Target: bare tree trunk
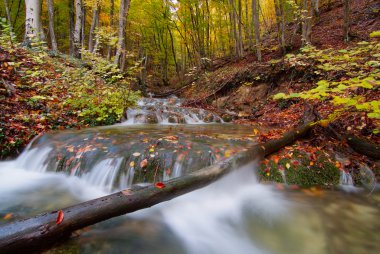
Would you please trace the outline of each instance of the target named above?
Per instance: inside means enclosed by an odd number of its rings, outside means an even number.
[[[258,4],[259,0],[252,0],[252,15],[254,31],[255,39],[255,44],[256,54],[258,61],[262,61],[261,48],[260,28],[259,17],[259,11]]]
[[[234,45],[235,55],[239,57],[241,56],[240,54],[239,45],[238,34],[236,24],[238,22],[237,19],[237,15],[235,5],[233,0],[229,0],[230,5],[231,9],[231,15],[230,15],[232,30],[232,38],[234,42]]]
[[[313,12],[315,17],[319,18],[320,14],[319,9],[319,0],[312,0],[312,4]]]
[[[239,56],[243,56],[244,54],[244,48],[242,32],[242,4],[241,0],[238,0],[238,34],[238,40],[239,52]]]
[[[21,7],[23,0],[18,0],[18,3],[16,15],[13,20],[12,25],[13,29],[15,27],[16,23],[17,19],[18,21],[20,11],[21,9]]]
[[[80,58],[81,56],[80,50],[82,45],[82,34],[83,14],[83,5],[82,0],[75,0],[75,23],[73,35],[73,47],[74,51],[73,52],[73,56],[77,58]]]
[[[25,41],[28,45],[29,43],[31,38],[36,38],[41,41],[45,40],[45,36],[43,30],[41,20],[41,4],[40,0],[25,0],[26,17],[25,20]]]
[[[99,1],[97,0],[95,3],[95,5],[92,11],[92,20],[90,29],[89,34],[88,48],[89,52],[93,53],[94,51],[94,45],[95,41],[94,40],[94,36],[95,30],[97,26],[99,18]]]
[[[86,17],[87,13],[86,15],[86,7],[83,2],[85,0],[82,0],[82,4],[83,12],[82,18],[81,33],[81,49],[85,49],[85,31]]]
[[[75,21],[74,4],[74,0],[69,0],[69,49],[70,47],[69,51],[71,56],[75,56],[74,36],[75,26]]]
[[[10,31],[11,37],[13,32],[13,31],[11,19],[11,16],[8,3],[8,0],[4,0],[4,3],[6,15],[7,21]]]
[[[350,5],[351,1],[349,0],[344,0],[344,9],[343,7],[344,13],[344,22],[343,31],[344,41],[347,42],[350,40],[350,22],[351,24],[350,15]]]
[[[248,0],[245,0],[245,31],[246,35],[245,38],[249,43],[249,49],[252,50],[253,48],[253,40],[252,31],[252,27],[249,21],[249,7]]]
[[[275,10],[276,17],[276,21],[278,33],[278,39],[281,49],[282,53],[286,53],[285,33],[285,17],[282,0],[274,0]]]
[[[58,51],[58,48],[55,35],[54,26],[54,5],[53,0],[47,0],[48,13],[49,17],[49,33],[51,41],[51,46],[53,51]]]
[[[114,64],[118,65],[120,67],[123,61],[119,61],[121,60],[121,56],[124,55],[126,48],[125,38],[126,24],[128,14],[131,0],[120,0],[119,22],[118,43],[117,49],[114,61]]]
[[[303,11],[302,30],[302,45],[304,46],[311,43],[311,36],[312,18],[312,12],[311,12],[309,7],[308,0],[304,0],[303,3]]]
[[[111,0],[110,18],[110,27],[113,28],[114,26],[114,0]],[[107,52],[107,60],[110,61],[111,59],[112,52],[112,48],[111,45],[108,45]]]

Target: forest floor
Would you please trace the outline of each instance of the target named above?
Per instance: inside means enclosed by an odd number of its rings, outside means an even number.
[[[286,170],[288,184],[311,186],[316,185],[328,187],[336,185],[341,171],[350,172],[356,185],[372,186],[374,179],[380,180],[380,164],[377,158],[372,158],[356,152],[346,142],[347,135],[354,135],[379,148],[380,140],[379,88],[380,84],[380,40],[371,33],[380,29],[379,2],[367,0],[353,2],[351,40],[348,44],[342,40],[343,8],[341,3],[322,7],[319,18],[312,30],[312,46],[300,50],[301,42],[300,34],[295,35],[293,49],[288,55],[282,58],[273,35],[267,35],[264,42],[266,50],[263,56],[264,61],[260,63],[256,61],[254,54],[247,55],[244,59],[229,61],[216,59],[213,70],[204,70],[193,74],[184,89],[177,90],[177,94],[188,99],[188,105],[202,107],[217,111],[224,116],[225,120],[231,120],[235,123],[252,125],[254,133],[259,131],[253,126],[266,126],[272,130],[267,133],[258,133],[262,141],[277,137],[287,130],[299,124],[306,109],[311,106],[321,121],[316,124],[308,138],[297,143],[264,160],[259,173],[262,180],[282,182],[281,171]],[[294,27],[289,24],[288,35],[294,31]],[[358,104],[371,106],[361,108]]]

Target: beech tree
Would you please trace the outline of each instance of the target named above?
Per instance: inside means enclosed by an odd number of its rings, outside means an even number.
[[[304,0],[303,2],[302,21],[302,44],[303,46],[311,43],[311,36],[312,18],[312,13],[314,13],[310,11],[310,6],[308,2],[308,0]]]
[[[11,34],[12,33],[12,29],[11,16],[9,8],[8,0],[4,0],[4,4],[6,15],[8,25],[10,29]]]
[[[95,51],[94,50],[95,42],[94,38],[95,34],[95,31],[99,24],[99,15],[100,9],[99,11],[100,5],[99,0],[95,0],[94,5],[92,11],[92,20],[90,29],[89,33],[88,50],[91,52]]]
[[[130,5],[131,0],[120,0],[119,20],[118,35],[118,43],[115,57],[114,62],[116,64],[123,70],[124,69],[125,59],[126,42],[125,41],[126,23]],[[122,58],[123,55],[123,60]]]
[[[47,0],[48,13],[49,17],[49,33],[51,42],[51,46],[53,51],[57,51],[58,49],[57,43],[55,35],[54,26],[54,5],[53,0]]]
[[[275,11],[276,17],[276,21],[278,34],[277,39],[278,37],[279,44],[283,53],[287,52],[286,51],[285,32],[285,16],[284,9],[283,0],[274,0]]]
[[[344,41],[348,42],[350,39],[350,21],[351,23],[350,16],[350,5],[351,1],[349,0],[344,0],[343,11],[344,9],[344,18],[343,31],[343,35]]]
[[[41,20],[41,4],[40,0],[25,0],[25,9],[26,13],[25,20],[25,42],[30,45],[30,41],[33,37],[39,40],[44,40],[45,36],[43,30]]]
[[[261,43],[260,32],[259,13],[259,5],[258,7],[259,1],[257,0],[252,0],[252,21],[254,29],[255,40],[255,44],[256,54],[258,61],[260,61],[262,60],[261,51]]]

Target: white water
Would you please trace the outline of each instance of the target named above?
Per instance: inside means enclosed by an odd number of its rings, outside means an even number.
[[[72,246],[62,246],[58,253],[161,253],[219,254],[314,253],[369,253],[375,250],[380,250],[380,229],[378,205],[375,207],[354,199],[350,201],[348,196],[334,196],[338,193],[330,193],[324,197],[311,197],[296,193],[276,190],[273,186],[258,184],[255,174],[255,165],[251,164],[237,170],[218,181],[204,188],[179,197],[173,200],[112,220],[117,223],[110,227],[106,225],[109,221],[93,227],[75,239],[73,244],[76,249],[71,250]],[[16,161],[0,162],[0,218],[6,214],[12,213],[20,218],[27,217],[40,213],[65,207],[109,193],[116,176],[116,170],[122,162],[121,157],[115,156],[100,160],[93,166],[92,170],[77,177],[74,172],[69,176],[55,172],[49,173],[45,161],[51,149],[43,146],[37,149],[27,149]],[[341,184],[353,189],[352,176],[342,171]],[[119,180],[130,187],[134,173],[130,168]],[[174,176],[179,176],[183,173],[180,165],[173,163],[172,176],[164,175],[164,180]],[[164,135],[173,135],[165,129]],[[74,169],[79,171],[83,168],[78,167]]]
[[[213,253],[217,254],[242,253],[269,253],[257,245],[247,232],[245,226],[245,215],[248,213],[255,216],[257,220],[263,220],[270,225],[273,221],[286,218],[290,204],[281,193],[276,192],[272,187],[258,184],[255,174],[255,164],[250,164],[232,173],[226,177],[207,187],[202,189],[180,197],[166,204],[162,204],[146,212],[149,217],[158,209],[163,217],[164,222],[182,239],[188,253]]]
[[[158,215],[161,222],[167,225],[181,241],[185,247],[187,253],[216,253],[220,254],[227,253],[269,253],[263,249],[258,247],[246,231],[244,224],[244,218],[246,213],[254,214],[258,219],[263,220],[270,224],[274,220],[278,220],[286,216],[290,203],[280,194],[271,187],[258,184],[254,171],[255,165],[251,164],[202,189],[158,205],[152,208],[137,212],[128,216],[134,218],[152,218]],[[104,189],[97,188],[94,184],[104,186],[104,181],[110,181],[113,176],[112,167],[107,166],[113,163],[120,163],[118,159],[109,160],[94,168],[94,173],[86,174],[81,178],[54,173],[42,172],[41,168],[45,167],[40,163],[44,153],[41,152],[38,157],[35,149],[20,156],[17,160],[0,163],[0,191],[1,209],[6,210],[14,206],[31,206],[35,205],[37,210],[40,202],[52,209],[56,209],[75,202],[74,200],[86,200],[105,195]],[[103,178],[99,179],[95,171],[105,170]],[[60,195],[67,196],[67,194],[73,197],[65,201]],[[88,185],[89,179],[92,184]],[[48,153],[48,149],[43,152]]]
[[[187,124],[203,124],[207,123],[224,122],[218,115],[203,109],[181,107],[182,101],[175,97],[172,97],[168,99],[151,99],[145,98],[139,101],[137,107],[128,109],[125,116],[127,120],[120,125],[128,125],[152,123],[167,124],[176,124],[180,123]]]

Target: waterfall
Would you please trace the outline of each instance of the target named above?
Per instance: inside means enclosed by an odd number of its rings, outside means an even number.
[[[175,97],[172,97],[168,99],[161,99],[145,98],[139,101],[137,107],[129,108],[126,112],[124,116],[126,120],[121,125],[146,124],[194,124],[217,123],[222,123],[223,121],[221,117],[212,112],[203,109],[183,107],[181,105],[183,101]]]

